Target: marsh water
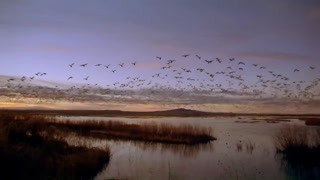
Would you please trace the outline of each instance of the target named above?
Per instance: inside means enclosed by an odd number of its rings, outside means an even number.
[[[109,147],[112,155],[110,162],[95,178],[97,180],[110,179],[215,179],[271,179],[275,180],[298,179],[312,179],[319,178],[319,168],[290,165],[285,161],[275,152],[274,141],[274,137],[281,127],[287,124],[292,124],[304,126],[304,122],[296,119],[290,119],[290,121],[285,121],[270,123],[266,121],[260,121],[252,120],[252,117],[216,118],[126,118],[101,117],[59,117],[59,119],[82,120],[101,120],[106,121],[113,120],[136,124],[148,122],[153,123],[164,123],[177,126],[184,124],[194,125],[202,127],[212,127],[214,136],[218,139],[207,144],[191,146],[181,145],[173,145],[154,143],[148,143],[129,141],[98,140],[90,139],[92,146],[102,148]],[[75,142],[69,139],[70,143]]]

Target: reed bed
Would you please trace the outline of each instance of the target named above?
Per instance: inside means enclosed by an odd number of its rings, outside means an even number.
[[[320,128],[308,128],[304,126],[294,126],[285,126],[281,128],[275,139],[275,146],[277,152],[282,154],[286,160],[294,162],[311,163],[319,163],[320,157]]]
[[[61,120],[49,119],[48,122],[51,126],[54,126],[61,129],[72,131],[84,136],[88,136],[111,139],[132,140],[142,141],[149,142],[155,142],[177,144],[192,144],[207,143],[211,141],[216,139],[213,135],[213,129],[209,128],[187,125],[174,126],[166,124],[149,123],[137,124],[130,124],[122,122],[116,121],[98,121],[94,120],[78,121],[72,121],[68,120],[62,121]]]
[[[0,179],[83,179],[91,179],[108,164],[110,157],[110,153],[109,149],[103,149],[105,150],[78,146],[71,146],[65,142],[63,138],[54,138],[55,134],[54,128],[49,126],[42,117],[33,119],[27,116],[23,118],[10,114],[0,113],[0,119]]]

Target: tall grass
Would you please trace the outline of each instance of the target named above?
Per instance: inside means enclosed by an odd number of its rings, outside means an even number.
[[[142,141],[149,142],[156,142],[178,144],[193,144],[206,143],[216,139],[213,135],[213,129],[209,128],[187,125],[173,126],[166,124],[147,123],[139,124],[131,124],[115,121],[94,121],[90,120],[86,121],[65,121],[50,119],[48,121],[50,125],[55,126],[60,129],[70,130],[82,135],[96,137],[113,139],[132,140]]]
[[[0,113],[0,179],[85,179],[91,179],[109,162],[110,154],[109,149],[103,150],[84,147],[79,147],[71,146],[65,142],[62,138],[54,138],[55,129],[46,123],[43,118],[34,118],[26,116],[22,118],[9,113]]]
[[[287,160],[308,163],[312,163],[316,162],[320,164],[320,128],[308,128],[304,126],[283,126],[275,138],[275,146],[278,153],[282,153]]]

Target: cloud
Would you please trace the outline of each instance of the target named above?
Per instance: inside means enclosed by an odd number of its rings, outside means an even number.
[[[256,52],[252,51],[250,52],[245,52],[235,53],[236,56],[247,58],[256,58],[261,59],[278,60],[307,60],[311,59],[311,57],[306,55],[293,53],[279,52]]]

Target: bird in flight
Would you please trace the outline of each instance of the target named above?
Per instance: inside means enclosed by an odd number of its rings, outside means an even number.
[[[157,59],[161,60],[162,58],[163,57],[156,56]]]
[[[243,62],[239,62],[238,65],[242,65],[240,64],[245,65],[245,63]]]
[[[200,60],[202,58],[198,55],[194,55]]]
[[[229,59],[231,62],[235,60],[235,58],[231,58]]]
[[[213,60],[205,60],[205,62],[207,62],[209,64],[213,62]]]
[[[69,80],[73,78],[71,75],[67,80]]]
[[[222,63],[222,60],[218,58],[215,59],[220,63]]]
[[[183,55],[181,56],[185,58],[191,55],[187,54],[185,55]]]
[[[131,63],[134,67],[136,64],[136,62]]]
[[[73,63],[69,65],[71,69],[75,63]]]
[[[111,64],[107,65],[103,66],[108,69]]]
[[[103,64],[97,64],[94,66],[101,66]]]
[[[120,64],[118,65],[122,67],[124,66],[124,63],[122,63]]]
[[[117,72],[115,71],[117,70],[112,70],[113,73]]]
[[[294,69],[294,72],[299,72],[301,70],[298,69]]]
[[[316,68],[312,66],[308,67],[312,70],[314,70]]]
[[[88,76],[85,78],[83,79],[87,81],[89,78],[89,76]]]
[[[12,78],[11,78],[7,80],[8,82],[13,81],[15,80]]]
[[[82,64],[79,66],[86,67],[88,64],[87,63],[86,64]]]

